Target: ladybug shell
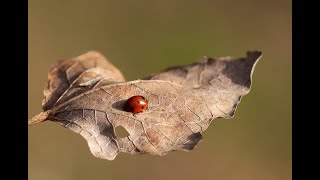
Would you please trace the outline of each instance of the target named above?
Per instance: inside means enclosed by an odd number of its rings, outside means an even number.
[[[132,96],[134,97],[130,97],[126,102],[124,108],[125,111],[135,113],[139,113],[147,109],[148,105],[148,101],[142,96]]]

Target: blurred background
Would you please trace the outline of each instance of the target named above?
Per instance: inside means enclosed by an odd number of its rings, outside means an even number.
[[[123,72],[128,81],[137,79],[170,66],[189,64],[204,56],[216,57],[225,56],[244,57],[247,50],[257,49],[263,51],[263,57],[257,65],[253,75],[252,91],[242,99],[232,120],[216,119],[204,133],[204,140],[191,152],[174,152],[162,157],[146,155],[134,156],[119,154],[113,162],[96,158],[91,154],[85,140],[79,135],[53,122],[46,122],[28,128],[28,175],[30,180],[73,180],[104,179],[119,180],[126,179],[149,180],[175,179],[256,180],[292,180],[292,109],[291,89],[292,81],[292,29],[292,4],[290,0],[267,1],[263,0],[244,0],[240,1],[222,0],[200,0],[196,1],[176,0],[167,0],[155,1],[151,0],[129,1],[103,0],[54,0],[29,0],[29,24],[28,103],[29,118],[42,111],[41,104],[43,96],[43,88],[47,82],[48,68],[59,59],[74,57],[91,50],[99,50],[117,67]]]

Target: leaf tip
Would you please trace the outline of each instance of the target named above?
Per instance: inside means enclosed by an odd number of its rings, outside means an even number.
[[[262,52],[258,50],[254,50],[252,51],[247,51],[247,62],[248,60],[251,64],[252,61],[252,64],[250,76],[250,81],[252,81],[252,78],[253,72],[257,63],[261,58],[262,56]],[[251,86],[251,83],[250,84]]]
[[[251,51],[247,51],[247,58],[250,59],[254,61],[258,61],[262,56],[262,51],[256,50],[249,50]]]

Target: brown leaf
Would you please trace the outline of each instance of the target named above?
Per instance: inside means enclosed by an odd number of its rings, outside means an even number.
[[[45,91],[44,112],[29,120],[29,124],[40,122],[44,120],[54,121],[82,135],[87,141],[90,149],[94,156],[105,159],[113,160],[119,152],[134,154],[148,153],[154,155],[164,155],[171,151],[178,150],[192,150],[202,138],[202,132],[206,130],[213,119],[218,117],[229,118],[233,117],[237,105],[241,97],[249,92],[251,85],[251,78],[254,67],[257,61],[261,56],[261,51],[249,51],[246,58],[237,58],[225,57],[214,59],[206,57],[191,65],[174,67],[141,80],[126,82],[120,72],[108,62],[98,52],[89,52],[76,58],[62,61],[53,66],[49,72],[49,87]],[[135,95],[142,95],[148,100],[149,106],[146,111],[136,114],[124,111],[123,107],[127,99]],[[118,136],[114,129],[119,126],[124,127],[129,135],[125,137]]]

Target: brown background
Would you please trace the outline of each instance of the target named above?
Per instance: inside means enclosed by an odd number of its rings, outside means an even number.
[[[115,65],[120,68],[128,80],[140,78],[169,66],[187,64],[192,62],[203,56],[217,57],[222,56],[245,56],[245,50],[258,49],[263,51],[263,57],[256,67],[253,78],[253,84],[251,92],[243,98],[232,120],[216,119],[204,133],[205,138],[193,152],[174,152],[162,157],[145,155],[135,156],[121,154],[113,161],[101,160],[92,156],[85,140],[79,135],[52,122],[46,122],[29,128],[28,156],[29,180],[69,180],[108,179],[117,180],[128,179],[147,180],[170,179],[261,180],[288,180],[292,178],[292,144],[291,87],[292,83],[291,28],[292,6],[289,0],[270,1],[262,0],[244,0],[240,1],[220,0],[201,0],[197,1],[167,0],[155,1],[151,0],[129,1],[103,0],[57,0],[53,1],[29,0],[29,87],[28,97],[29,117],[41,112],[42,90],[47,81],[48,68],[59,59],[73,57],[91,50],[99,50]]]

